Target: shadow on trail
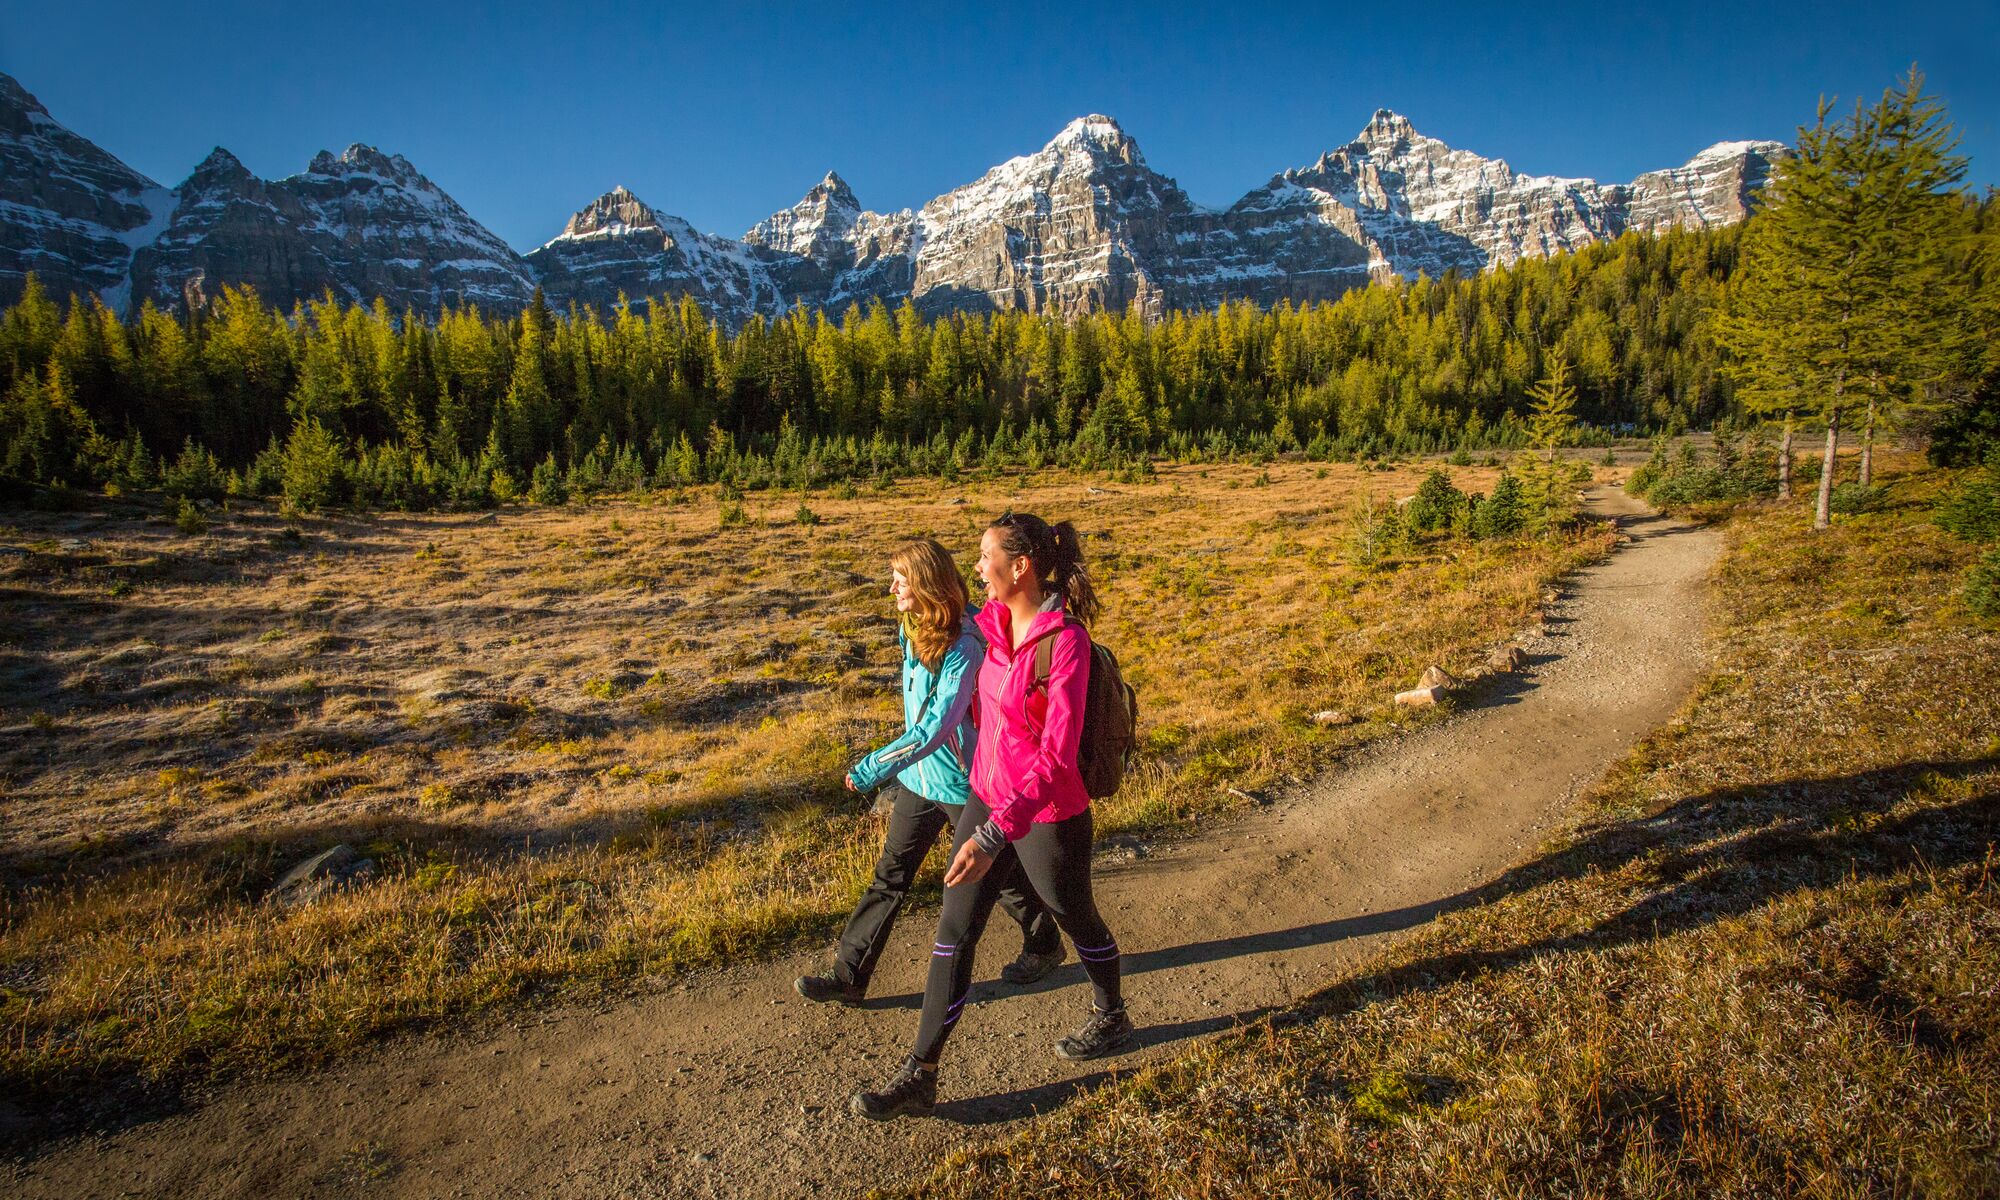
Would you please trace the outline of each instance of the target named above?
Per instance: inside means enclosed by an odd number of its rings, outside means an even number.
[[[1440,913],[1475,902],[1476,893],[1467,892],[1445,899],[1383,912],[1334,919],[1308,925],[1125,954],[1122,959],[1122,972],[1125,977],[1216,962],[1246,956],[1292,951],[1354,938],[1404,930],[1425,923]],[[1034,995],[1087,983],[1081,964],[1073,960],[1032,985],[1004,985],[989,979],[975,984],[969,998],[974,1005],[1013,996]],[[919,992],[869,998],[863,1006],[871,1010],[920,1009],[923,996]],[[1143,1044],[1151,1044],[1144,1029],[1140,1031]],[[1224,1024],[1242,1015],[1219,1018]]]
[[[1442,955],[1343,981],[1308,998],[1296,1008],[1300,1019],[1333,1015],[1513,967],[1543,955],[1579,949],[1599,950],[1654,941],[1744,915],[1796,892],[1920,869],[1928,876],[1989,857],[2000,838],[2000,754],[1965,760],[1907,764],[1819,780],[1789,780],[1692,796],[1651,817],[1602,825],[1573,845],[1514,869],[1464,897],[1465,903],[1486,904],[1559,881],[1642,866],[1654,890],[1622,912],[1579,932],[1504,948]],[[1977,780],[1971,796],[1892,818],[1886,815],[1928,774],[1949,781]],[[1919,879],[1908,884],[1914,894],[1934,885]]]
[[[1703,527],[1687,523],[1663,513],[1646,514],[1608,514],[1604,518],[1612,523],[1616,529],[1630,537],[1634,543],[1663,538],[1667,538],[1701,532]]]
[[[935,1114],[941,1119],[967,1126],[1004,1123],[1048,1112],[1104,1084],[1114,1082],[1126,1069],[1122,1061],[1106,1060],[1106,1069],[1093,1074],[1017,1090],[939,1104]],[[1279,1010],[1268,1006],[1193,1020],[1139,1027],[1130,1049],[1136,1051],[1226,1032],[1248,1026]]]
[[[1334,1015],[1520,965],[1542,955],[1578,949],[1599,950],[1663,938],[1749,913],[1799,890],[1893,875],[1915,867],[1933,873],[1985,859],[2000,840],[2000,754],[1966,760],[1907,764],[1819,780],[1791,780],[1708,793],[1678,802],[1655,816],[1601,825],[1572,845],[1509,871],[1480,888],[1389,912],[1329,920],[1286,930],[1203,941],[1126,956],[1126,974],[1132,975],[1254,954],[1276,953],[1414,927],[1446,912],[1491,903],[1559,881],[1645,864],[1654,890],[1624,911],[1581,932],[1500,948],[1442,955],[1343,980],[1286,1009],[1264,1008],[1139,1029],[1141,1047],[1208,1035],[1271,1016],[1293,1022]],[[964,1121],[1003,1120],[1037,1111],[1052,1095],[1067,1098],[1107,1078],[1102,1076],[963,1102]],[[1978,780],[1970,797],[1891,818],[1886,815],[1928,774],[1949,781]],[[1074,985],[1084,977],[1072,963],[1029,991]],[[880,1000],[884,1007],[914,1006],[917,996]],[[997,998],[992,984],[984,984],[976,998]],[[1912,892],[1932,885],[1913,880]]]

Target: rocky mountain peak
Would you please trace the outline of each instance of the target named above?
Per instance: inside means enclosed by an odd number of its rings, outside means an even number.
[[[748,244],[811,258],[822,258],[841,249],[863,214],[853,191],[836,172],[830,171],[792,208],[774,214],[751,228],[742,239]]]
[[[38,116],[44,121],[50,120],[46,108],[11,76],[0,72],[0,127],[16,133],[27,133],[36,123],[33,118]]]
[[[820,182],[809,191],[804,199],[808,202],[818,201],[831,208],[841,208],[859,212],[860,206],[851,188],[836,172],[829,170]]]
[[[1409,119],[1387,108],[1378,108],[1352,144],[1374,154],[1391,155],[1406,151],[1415,144],[1428,140],[1415,129]]]
[[[1689,168],[1718,163],[1733,163],[1751,156],[1772,157],[1782,155],[1787,151],[1782,143],[1766,140],[1719,142],[1697,153],[1685,165]]]
[[[217,146],[199,163],[181,185],[181,190],[203,191],[217,189],[233,189],[255,178],[248,168],[227,149]]]
[[[122,306],[128,293],[129,265],[134,246],[152,238],[172,208],[172,194],[56,120],[16,79],[0,73],[0,306],[16,300],[30,270],[54,296],[94,294],[114,307]]]
[[[1090,114],[1074,119],[1045,146],[1044,153],[1053,152],[1061,153],[1081,151],[1094,159],[1114,161],[1134,165],[1145,165],[1135,141],[1126,133],[1114,118],[1100,114]]]
[[[354,142],[337,157],[324,150],[315,155],[308,167],[308,174],[335,177],[374,175],[387,181],[419,186],[429,184],[406,158],[400,155],[388,155],[371,146]]]
[[[692,297],[728,326],[802,304],[836,310],[848,304],[913,299],[925,313],[1014,308],[1071,315],[1103,309],[1157,314],[1237,300],[1315,302],[1388,277],[1476,271],[1641,230],[1715,226],[1746,216],[1784,148],[1772,142],[1722,142],[1628,184],[1517,174],[1503,161],[1445,145],[1391,109],[1376,109],[1356,138],[1219,211],[1196,207],[1174,180],[1151,169],[1118,121],[1098,112],[1074,118],[1041,148],[1009,159],[912,211],[864,212],[846,180],[829,170],[796,202],[735,239],[704,233],[617,186],[574,214],[551,242],[521,257],[403,158],[361,143],[316,155],[303,173],[266,182],[219,146],[171,193],[63,127],[14,79],[0,74],[0,304],[16,296],[29,269],[56,293],[94,294],[118,308],[147,299],[199,307],[222,286],[249,286],[278,306],[322,294],[428,312],[473,303],[499,311],[518,309],[539,285],[553,302],[611,306],[626,299]]]
[[[643,230],[656,230],[661,227],[657,213],[621,184],[605,193],[569,219],[561,236],[567,238],[598,236],[619,236]]]

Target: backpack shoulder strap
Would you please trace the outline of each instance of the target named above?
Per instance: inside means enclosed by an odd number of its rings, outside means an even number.
[[[1054,632],[1042,637],[1037,641],[1035,649],[1035,661],[1036,669],[1029,689],[1041,688],[1046,691],[1052,667],[1053,643]],[[1082,629],[1082,625],[1073,618],[1065,618],[1064,627],[1075,626]]]

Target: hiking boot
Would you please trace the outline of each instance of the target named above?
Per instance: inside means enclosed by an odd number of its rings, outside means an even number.
[[[815,1002],[835,1002],[850,1006],[860,1005],[865,999],[865,987],[844,981],[836,976],[805,975],[795,978],[794,988],[802,997]]]
[[[936,1071],[921,1069],[913,1058],[907,1060],[880,1092],[858,1091],[851,1098],[850,1109],[855,1115],[878,1121],[886,1121],[904,1115],[928,1116],[933,1113],[936,1102]]]
[[[1135,1030],[1123,1007],[1107,1012],[1093,1008],[1091,1015],[1076,1032],[1059,1040],[1056,1046],[1057,1056],[1073,1061],[1087,1060],[1114,1053],[1125,1048],[1133,1038]]]
[[[1060,943],[1049,952],[1040,953],[1024,949],[1014,961],[1002,967],[1000,977],[1006,983],[1017,986],[1025,986],[1040,981],[1062,965],[1066,957],[1066,951]]]

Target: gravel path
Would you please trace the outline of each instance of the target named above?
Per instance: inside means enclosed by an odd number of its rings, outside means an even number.
[[[953,1149],[1014,1131],[1022,1120],[1106,1079],[1109,1064],[1064,1064],[1050,1045],[1079,1021],[1089,996],[1074,962],[1027,994],[998,986],[993,973],[1016,949],[1003,917],[990,930],[973,999],[947,1052],[938,1117],[876,1126],[844,1115],[845,1096],[858,1084],[879,1082],[901,1058],[913,1031],[934,910],[918,910],[899,925],[867,1009],[810,1006],[790,992],[790,977],[814,964],[804,957],[703,975],[661,994],[456,1034],[404,1038],[324,1073],[223,1088],[195,1109],[119,1132],[58,1143],[0,1169],[7,1193],[24,1197],[341,1195],[776,1196],[844,1194],[919,1172]],[[1678,707],[1708,660],[1701,601],[1721,536],[1651,514],[1616,490],[1595,490],[1590,507],[1619,521],[1632,541],[1569,581],[1542,631],[1524,640],[1529,669],[1485,683],[1452,719],[1380,745],[1333,773],[1210,837],[1099,865],[1101,902],[1126,953],[1127,994],[1142,1048],[1112,1062],[1124,1070],[1295,999],[1528,854],[1590,783]]]

